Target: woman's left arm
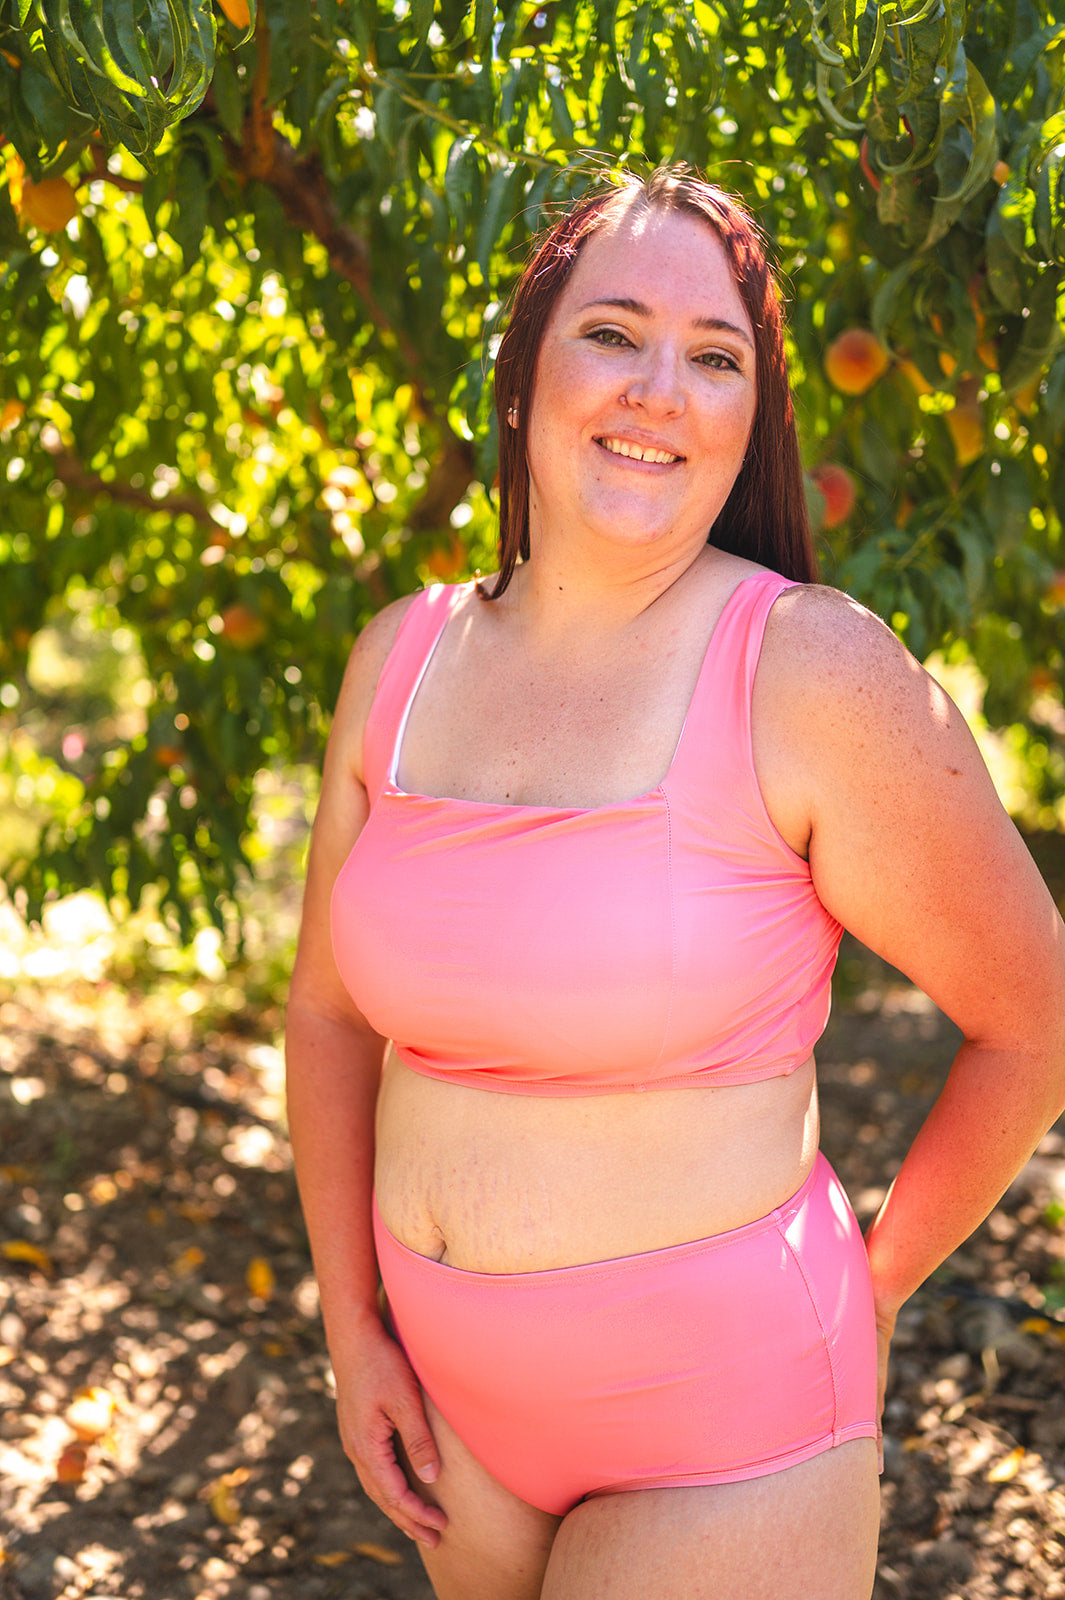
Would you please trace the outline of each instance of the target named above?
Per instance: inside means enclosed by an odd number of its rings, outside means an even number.
[[[998,798],[979,751],[958,708],[880,621],[835,591],[812,588],[787,593],[774,610],[755,697],[767,771],[785,829],[808,825],[808,853],[815,886],[826,908],[865,945],[906,974],[955,1022],[965,1036],[943,1090],[918,1134],[866,1238],[884,1350],[900,1305],[986,1217],[1065,1105],[1065,929],[1040,875]]]

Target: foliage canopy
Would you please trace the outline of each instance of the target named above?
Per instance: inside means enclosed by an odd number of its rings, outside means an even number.
[[[381,603],[421,583],[491,565],[494,424],[489,403],[492,345],[527,242],[552,206],[618,167],[684,159],[747,198],[767,231],[787,285],[795,386],[825,575],[889,618],[920,657],[936,646],[970,653],[990,681],[987,712],[1026,747],[1044,804],[1065,788],[1065,771],[1048,729],[1061,719],[1065,389],[1061,294],[1065,254],[1065,16],[1046,0],[789,1],[485,0],[257,0],[0,0],[0,714],[17,719],[34,636],[64,605],[134,636],[146,669],[142,724],[121,744],[61,760],[64,803],[38,809],[39,840],[0,866],[34,913],[48,892],[90,883],[130,905],[153,883],[187,928],[193,911],[223,922],[242,873],[256,773],[317,751],[354,632]],[[840,388],[825,352],[850,329],[871,330],[891,360]],[[15,740],[6,752],[8,782],[35,796]]]

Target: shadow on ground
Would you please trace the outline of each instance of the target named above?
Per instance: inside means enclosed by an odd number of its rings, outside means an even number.
[[[0,1598],[9,1600],[431,1600],[414,1550],[364,1499],[334,1436],[330,1378],[281,1118],[279,1056],[270,1040],[199,1030],[189,1020],[101,985],[62,992],[10,991],[0,1010]],[[908,1305],[901,1319],[888,1406],[882,1552],[875,1600],[999,1600],[1004,1594],[1064,1600],[1065,1585],[1065,1141],[1056,1130],[985,1226]],[[825,1147],[864,1222],[872,1213],[946,1073],[957,1039],[951,1024],[897,975],[849,943],[841,954],[835,1015],[820,1049]],[[69,1419],[74,1398],[90,1388],[104,1434],[80,1442]],[[1060,890],[1063,840],[1036,841],[1042,867]]]

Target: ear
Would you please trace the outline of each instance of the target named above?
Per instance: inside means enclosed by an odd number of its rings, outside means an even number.
[[[516,404],[512,404],[509,408],[507,414],[507,421],[512,428],[517,428],[519,419],[518,408]]]

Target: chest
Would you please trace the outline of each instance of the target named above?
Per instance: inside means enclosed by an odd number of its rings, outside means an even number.
[[[434,655],[413,698],[399,744],[397,783],[407,791],[503,804],[596,807],[630,799],[653,790],[666,775],[678,745],[700,672],[704,642],[675,638],[659,642],[639,641],[624,649],[545,663],[530,659],[518,645],[505,650],[483,651],[475,640],[460,640]]]

